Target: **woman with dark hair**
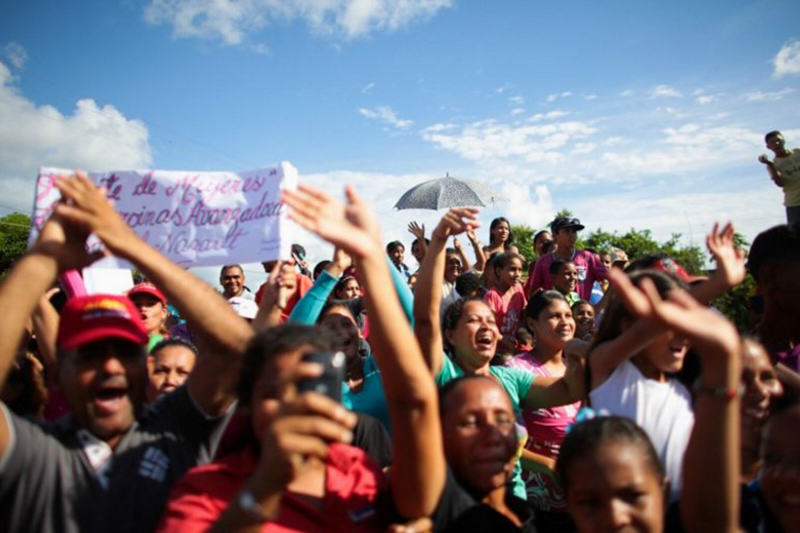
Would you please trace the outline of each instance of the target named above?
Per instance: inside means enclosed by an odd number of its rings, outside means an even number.
[[[580,407],[580,401],[571,404],[544,409],[524,410],[523,415],[529,438],[525,449],[533,453],[527,455],[523,453],[523,469],[527,471],[526,481],[528,500],[536,510],[565,512],[565,502],[562,491],[554,481],[552,476],[555,460],[568,425],[572,423]],[[534,334],[536,341],[532,350],[518,355],[505,365],[529,372],[538,377],[561,377],[567,372],[565,348],[575,333],[575,322],[568,304],[563,295],[556,291],[543,291],[534,295],[525,309],[525,324]]]
[[[514,244],[514,238],[509,221],[504,217],[497,217],[491,221],[490,228],[489,245],[483,248],[484,253],[487,258],[495,253],[502,253],[506,252],[519,253],[518,247]]]

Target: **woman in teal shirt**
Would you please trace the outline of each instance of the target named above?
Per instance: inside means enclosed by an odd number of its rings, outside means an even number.
[[[336,337],[339,348],[345,353],[346,359],[345,381],[342,385],[342,404],[350,410],[369,414],[380,420],[387,429],[391,432],[387,403],[378,367],[367,343],[362,343],[366,348],[366,356],[360,349],[362,338],[348,301],[338,300],[328,301],[329,296],[337,284],[340,275],[346,266],[347,258],[338,248],[334,254],[334,260],[320,275],[313,286],[294,308],[289,318],[292,322],[307,324],[317,323],[327,328]],[[408,319],[412,322],[412,306],[413,296],[401,273],[394,268],[390,268],[393,283],[402,307]]]

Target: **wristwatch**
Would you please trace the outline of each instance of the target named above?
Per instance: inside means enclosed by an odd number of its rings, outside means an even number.
[[[254,518],[264,522],[274,520],[278,514],[278,509],[271,513],[269,513],[262,507],[249,490],[242,490],[237,497],[237,503],[240,508]]]

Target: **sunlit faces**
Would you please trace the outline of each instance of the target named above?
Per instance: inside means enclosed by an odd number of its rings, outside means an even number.
[[[794,406],[786,411],[773,415],[768,421],[764,431],[761,452],[763,462],[760,487],[768,508],[775,517],[784,531],[800,531],[800,433],[796,430],[800,424],[800,406]]]
[[[402,264],[404,259],[404,250],[405,252],[404,246],[400,245],[396,245],[390,250],[389,255],[393,263],[398,266]]]
[[[412,244],[411,249],[411,254],[420,265],[424,257],[424,252],[422,247],[416,239]]]
[[[604,266],[609,273],[612,267],[612,259],[610,254],[608,253],[602,253],[599,257]]]
[[[510,233],[510,227],[507,221],[503,220],[496,220],[492,225],[490,229],[491,242],[495,245],[500,245],[505,243],[508,241]]]
[[[337,288],[335,296],[339,299],[344,300],[351,300],[360,296],[360,286],[355,277],[349,276],[341,287]]]
[[[766,142],[766,147],[776,154],[782,154],[784,150],[784,144],[785,142],[782,134],[778,133],[779,134],[772,135]]]
[[[575,264],[571,262],[566,262],[552,278],[554,288],[563,294],[567,294],[575,291],[577,286],[578,274]]]
[[[136,293],[129,296],[139,312],[148,334],[157,333],[162,326],[167,316],[167,307],[157,298],[151,294],[143,293]]]
[[[237,266],[231,266],[226,268],[221,272],[220,279],[220,283],[223,288],[225,297],[228,298],[236,297],[241,295],[244,289],[244,272]]]
[[[567,227],[559,230],[554,234],[555,241],[559,249],[570,249],[574,248],[577,238],[578,230],[574,227]]]
[[[670,331],[666,331],[654,337],[652,341],[644,348],[640,354],[634,357],[633,361],[646,378],[661,380],[663,374],[679,372],[683,366],[688,347],[688,341],[683,337],[677,335]]]
[[[579,532],[586,533],[616,531],[645,532],[660,533],[663,529],[665,502],[664,481],[649,464],[641,447],[624,442],[607,441],[595,450],[573,460],[566,473],[569,479],[567,498],[568,510]]]
[[[497,274],[501,287],[509,288],[517,284],[522,276],[523,268],[523,264],[521,258],[517,257],[511,257],[505,267],[497,271]]]
[[[548,232],[544,231],[539,233],[533,243],[534,247],[537,257],[541,257],[543,255],[548,251],[545,249],[551,247],[553,242],[553,236]]]
[[[585,323],[590,321],[594,321],[595,315],[594,307],[587,302],[582,302],[573,307],[573,316],[577,324],[578,323]]]
[[[456,278],[461,274],[462,268],[462,264],[460,259],[457,254],[451,253],[446,255],[445,262],[445,272],[444,274],[445,280],[451,283],[454,283]]]
[[[333,341],[333,349],[337,351],[343,351],[348,358],[358,356],[358,348],[361,335],[357,325],[353,316],[349,309],[345,307],[337,305],[329,308],[326,312],[325,316],[320,320],[319,325],[331,334]]]
[[[536,319],[526,317],[526,323],[530,329],[534,332],[536,342],[545,346],[561,350],[566,342],[573,338],[576,325],[572,315],[572,311],[566,301],[560,300],[554,300],[545,308],[540,313]]]
[[[491,378],[470,378],[460,382],[445,398],[442,411],[442,429],[447,462],[458,478],[472,492],[483,494],[504,486],[510,477],[516,460],[517,439],[514,414],[510,400],[502,386]]]
[[[464,304],[462,313],[454,329],[445,331],[445,335],[453,348],[457,359],[460,364],[471,369],[477,369],[486,365],[494,355],[500,336],[494,313],[482,300],[471,300]]]
[[[195,365],[195,354],[189,347],[178,344],[165,346],[147,356],[148,383],[146,393],[148,403],[155,402],[160,396],[170,393],[185,382]]]
[[[108,338],[83,345],[76,349],[60,352],[58,359],[58,383],[70,407],[76,426],[85,428],[99,438],[113,445],[134,424],[136,408],[142,403],[147,376],[142,346],[123,339]]]

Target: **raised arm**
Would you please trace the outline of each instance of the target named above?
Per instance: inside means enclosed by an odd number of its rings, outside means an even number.
[[[113,254],[129,261],[160,289],[188,322],[193,332],[201,336],[208,349],[199,359],[187,382],[187,387],[195,402],[209,415],[217,415],[225,411],[234,399],[235,387],[238,376],[238,355],[243,353],[253,333],[249,324],[239,317],[216,290],[199,278],[165,257],[139,237],[125,222],[115,210],[103,191],[95,186],[85,174],[79,172],[76,176],[59,180],[56,185],[71,205],[64,203],[58,205],[55,213],[95,234]]]
[[[769,173],[771,178],[776,185],[780,187],[784,186],[783,178],[781,173],[775,166],[773,161],[769,160],[767,155],[763,154],[757,159],[767,167]]]
[[[56,287],[49,290],[40,298],[32,316],[33,326],[39,354],[43,360],[44,365],[50,373],[55,371],[56,357],[56,341],[59,323],[59,314],[50,301],[51,297],[61,289]]]
[[[474,230],[468,230],[466,235],[473,249],[476,260],[473,266],[474,271],[482,273],[485,267],[486,261],[486,256]]]
[[[706,238],[706,244],[709,251],[715,260],[717,267],[713,275],[707,280],[693,287],[690,292],[697,301],[706,305],[716,298],[724,295],[726,291],[742,282],[745,276],[745,259],[743,250],[735,248],[734,237],[734,227],[729,221],[720,231],[718,223],[715,223],[711,231]]]
[[[466,254],[460,241],[457,237],[453,237],[453,246],[462,264],[462,272],[466,272],[471,268],[471,264]]]
[[[290,208],[290,217],[302,226],[323,238],[347,250],[356,262],[366,290],[365,300],[370,318],[370,340],[379,366],[392,424],[393,464],[391,479],[396,508],[403,517],[412,518],[429,515],[438,503],[445,481],[445,463],[435,385],[392,287],[389,268],[384,256],[376,222],[370,210],[351,188],[347,189],[348,205],[344,205],[314,188],[301,186],[297,191],[284,191],[284,200]]]
[[[58,272],[86,266],[99,257],[99,254],[87,254],[85,247],[87,232],[74,227],[67,223],[59,216],[55,215],[46,222],[40,233],[38,240],[30,250],[19,259],[0,285],[0,303],[4,307],[3,317],[0,321],[0,386],[4,385],[10,368],[16,356],[26,324],[44,293],[54,282]],[[4,456],[8,448],[10,436],[9,421],[6,417],[6,409],[0,409],[0,459]]]
[[[688,531],[737,531],[739,522],[739,398],[741,343],[735,328],[725,319],[699,303],[682,290],[672,290],[667,300],[661,299],[653,283],[647,279],[642,280],[640,288],[635,287],[621,271],[613,271],[611,279],[629,310],[643,319],[671,329],[685,336],[700,355],[703,369],[696,392],[695,421],[689,443],[684,456],[682,493],[680,503],[682,519]]]
[[[571,339],[564,348],[563,354],[567,368],[563,377],[553,377],[537,376],[531,385],[526,396],[522,400],[522,404],[525,409],[538,409],[570,404],[583,399],[586,395],[585,367],[589,344],[579,339]]]
[[[478,226],[476,218],[477,210],[470,208],[455,208],[446,213],[432,233],[431,241],[418,274],[413,308],[414,322],[414,332],[423,354],[433,376],[437,376],[443,366],[444,348],[441,327],[441,311],[442,289],[445,266],[445,248],[448,237]]]

